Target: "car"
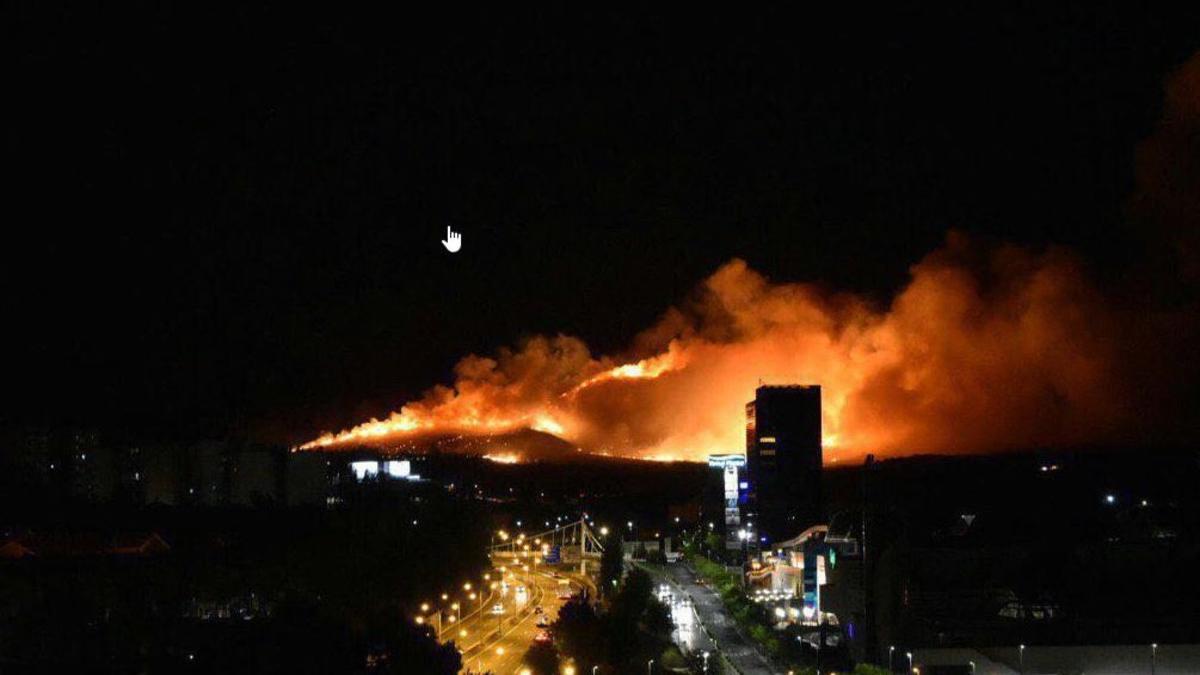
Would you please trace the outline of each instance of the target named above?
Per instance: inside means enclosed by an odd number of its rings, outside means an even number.
[[[544,611],[542,607],[543,606],[537,605],[539,606],[535,606],[533,611],[537,614],[542,614]]]
[[[504,609],[503,604],[497,602],[491,609],[492,614],[504,614]]]
[[[540,628],[546,627],[550,625],[550,621],[548,617],[544,614],[538,616],[538,618],[536,622],[536,626]]]
[[[542,630],[537,633],[534,638],[534,641],[538,643],[543,644],[551,642],[552,638],[548,631]]]
[[[559,592],[557,598],[560,600],[570,600],[575,596],[568,590],[563,590]]]

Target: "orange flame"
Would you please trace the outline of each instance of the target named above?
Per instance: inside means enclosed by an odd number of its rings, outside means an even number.
[[[581,340],[569,336],[533,337],[516,349],[503,349],[493,358],[470,355],[457,364],[454,388],[440,386],[388,417],[317,438],[301,448],[326,448],[425,433],[495,434],[531,428],[556,436],[589,452],[646,458],[700,460],[707,454],[737,452],[744,447],[744,405],[759,384],[815,383],[823,386],[823,423],[827,462],[846,461],[870,452],[885,456],[916,452],[971,452],[1040,445],[1094,442],[1127,433],[1136,417],[1124,392],[1132,386],[1155,387],[1137,380],[1121,339],[1124,320],[1088,283],[1076,258],[1058,249],[1036,254],[1008,246],[982,253],[960,235],[952,234],[944,247],[912,267],[912,279],[884,311],[853,295],[829,293],[811,284],[773,284],[738,259],[725,264],[706,280],[686,306],[668,310],[657,324],[638,337],[630,359],[595,358]]]

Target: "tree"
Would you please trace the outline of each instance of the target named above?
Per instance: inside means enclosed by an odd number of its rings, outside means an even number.
[[[722,552],[724,545],[724,541],[720,535],[713,532],[711,532],[704,536],[704,547],[710,556],[714,556],[718,555]]]
[[[536,643],[527,650],[523,660],[529,667],[532,673],[536,675],[559,675],[559,658],[554,645]]]
[[[612,535],[605,538],[603,551],[600,564],[600,589],[603,596],[608,597],[621,579],[623,570],[623,541],[620,535]]]
[[[553,632],[559,653],[574,657],[577,661],[595,663],[602,661],[604,653],[601,619],[591,605],[579,597],[566,603],[560,610],[557,619],[553,625]]]

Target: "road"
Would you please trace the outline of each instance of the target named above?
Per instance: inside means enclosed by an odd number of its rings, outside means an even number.
[[[463,657],[464,673],[493,673],[497,675],[513,675],[522,672],[524,655],[534,641],[535,636],[543,629],[536,625],[538,615],[534,611],[534,607],[541,606],[551,623],[557,616],[558,610],[566,602],[558,598],[560,580],[540,571],[519,575],[519,582],[525,585],[528,590],[528,599],[513,610],[508,605],[501,621],[494,615],[480,618],[477,627],[485,637],[482,644],[475,642],[466,646]],[[570,586],[572,592],[578,592],[579,586],[573,582]]]
[[[775,675],[777,672],[748,639],[743,637],[737,630],[735,622],[714,590],[696,583],[697,577],[691,569],[681,562],[660,567],[645,567],[656,579],[665,580],[674,588],[682,592],[683,599],[689,600],[697,618],[701,621],[702,631],[687,631],[681,636],[678,629],[680,622],[676,621],[677,628],[676,637],[686,641],[681,646],[706,651],[714,651],[714,656],[710,658],[710,666],[715,665],[716,649],[741,675]],[[711,666],[709,672],[718,672]]]

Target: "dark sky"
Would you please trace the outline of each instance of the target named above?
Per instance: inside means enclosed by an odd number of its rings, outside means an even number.
[[[188,437],[254,431],[293,441],[388,410],[434,383],[448,381],[456,359],[543,332],[576,333],[600,352],[616,351],[723,261],[738,255],[776,280],[814,280],[887,300],[919,257],[938,245],[948,228],[1034,245],[1059,242],[1079,249],[1102,270],[1119,268],[1131,236],[1121,214],[1133,184],[1133,148],[1159,118],[1163,77],[1199,46],[1193,17],[1057,9],[1009,15],[894,13],[873,17],[757,14],[745,17],[461,15],[449,20],[377,19],[368,35],[328,17],[296,17],[285,5],[227,15],[115,14],[47,8],[12,17],[15,73],[5,85],[9,182],[2,297],[11,347],[5,370],[8,425],[77,424]],[[439,244],[447,224],[464,234],[464,251],[451,256]]]

